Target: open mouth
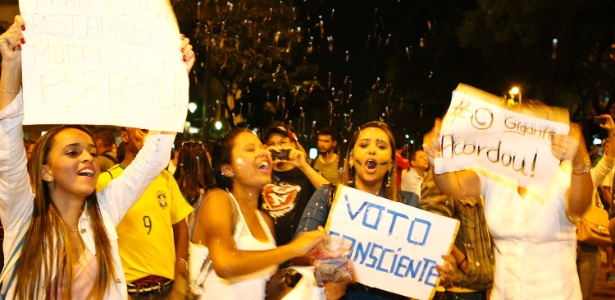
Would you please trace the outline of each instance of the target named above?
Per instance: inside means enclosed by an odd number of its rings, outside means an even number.
[[[79,177],[80,176],[88,176],[90,177],[94,175],[94,171],[89,169],[85,169],[78,172]]]
[[[269,163],[265,161],[263,161],[258,164],[257,168],[261,170],[268,170],[269,168]]]
[[[365,164],[366,168],[370,170],[374,170],[377,166],[377,162],[373,160],[368,160]]]

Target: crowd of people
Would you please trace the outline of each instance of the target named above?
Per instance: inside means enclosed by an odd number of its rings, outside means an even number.
[[[423,147],[408,153],[407,144],[383,121],[370,121],[359,127],[345,149],[340,149],[335,129],[323,127],[317,133],[318,156],[311,161],[290,125],[282,121],[272,122],[261,136],[246,128],[234,128],[212,147],[196,140],[179,140],[174,132],[163,132],[139,128],[66,125],[54,127],[36,141],[23,139],[24,97],[21,86],[21,48],[27,46],[23,33],[27,26],[19,15],[12,26],[0,36],[1,69],[0,80],[0,217],[4,230],[3,250],[4,266],[1,277],[1,299],[296,299],[297,295],[289,296],[298,280],[313,280],[290,269],[312,264],[306,254],[320,244],[329,240],[325,227],[331,211],[331,196],[338,184],[459,221],[460,227],[450,252],[436,268],[440,279],[434,299],[591,299],[600,262],[598,246],[576,242],[576,222],[593,200],[602,200],[615,216],[611,190],[615,160],[615,138],[606,140],[602,156],[593,167],[580,128],[572,124],[569,134],[553,134],[550,153],[561,162],[544,202],[527,201],[523,186],[510,187],[471,169],[435,174],[432,167],[440,152],[440,122],[424,137]],[[358,283],[325,282],[310,299],[403,299],[407,297]],[[181,52],[188,72],[196,60],[189,39],[182,37]],[[615,137],[615,122],[606,114],[607,122],[600,126]],[[610,247],[609,276],[615,281]]]

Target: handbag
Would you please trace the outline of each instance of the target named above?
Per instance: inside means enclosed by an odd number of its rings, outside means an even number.
[[[211,264],[212,264],[207,247],[189,242],[189,294],[191,299],[198,299],[203,294],[205,289],[204,284],[207,277],[211,270]]]
[[[577,224],[577,241],[596,246],[608,246],[614,244],[610,237],[609,228],[609,219],[607,211],[594,201],[588,208]]]
[[[189,260],[188,275],[188,285],[189,290],[187,299],[199,299],[201,295],[205,292],[205,281],[212,269],[212,263],[209,250],[205,245],[196,244],[189,240],[188,249]],[[239,208],[233,199],[229,196],[229,200],[232,204],[233,220],[233,226],[232,231],[234,234],[239,217]],[[189,224],[190,235],[192,235],[196,221],[194,217]],[[197,206],[197,210],[200,209],[203,197],[206,197],[211,194],[206,194],[201,196]],[[227,190],[229,194],[231,193]]]

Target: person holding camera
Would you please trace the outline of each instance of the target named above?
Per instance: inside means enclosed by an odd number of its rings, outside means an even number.
[[[278,246],[284,245],[291,241],[301,217],[304,209],[313,193],[323,185],[330,183],[323,176],[312,168],[306,161],[306,153],[287,124],[280,122],[274,122],[266,129],[263,141],[271,155],[273,165],[272,182],[263,188],[261,209],[273,218],[277,242]]]

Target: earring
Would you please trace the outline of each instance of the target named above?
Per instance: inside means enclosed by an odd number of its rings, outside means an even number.
[[[387,189],[388,188],[391,186],[391,170],[388,170],[386,175],[387,179],[386,177],[386,181],[385,185]]]

